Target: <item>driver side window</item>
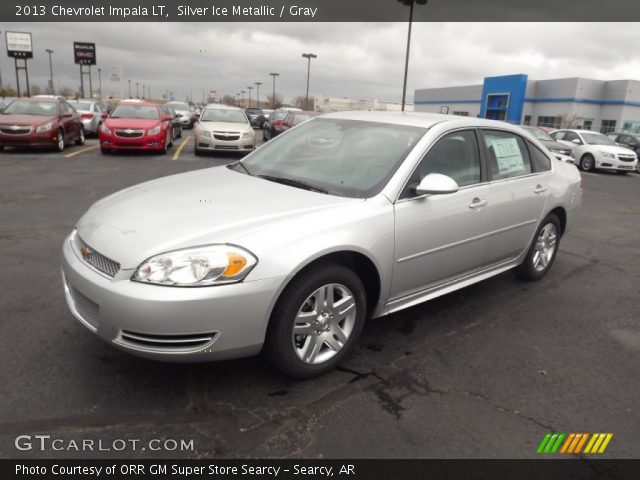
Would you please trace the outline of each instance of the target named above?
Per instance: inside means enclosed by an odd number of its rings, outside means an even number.
[[[473,130],[463,130],[447,134],[438,140],[429,150],[412,175],[400,197],[401,198],[409,198],[415,196],[415,189],[425,176],[432,173],[438,173],[451,177],[462,187],[479,183],[481,176],[479,151],[476,135]]]

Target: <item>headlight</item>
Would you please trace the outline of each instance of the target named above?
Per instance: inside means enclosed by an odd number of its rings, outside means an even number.
[[[199,130],[198,133],[199,136],[211,138],[211,132],[210,132],[206,130]]]
[[[255,134],[253,130],[253,129],[250,131],[248,131],[243,134],[242,139],[249,139],[253,138]]]
[[[110,128],[109,128],[103,123],[100,127],[100,130],[104,133],[110,135],[112,134],[112,132]]]
[[[160,131],[161,127],[159,126],[157,126],[153,128],[148,130],[147,133],[147,135],[157,135]]]
[[[178,286],[207,286],[239,282],[250,272],[257,262],[256,258],[249,252],[239,247],[228,245],[213,245],[174,251],[152,257],[148,259],[140,265],[131,280],[161,285]]]
[[[603,151],[599,151],[600,155],[601,155],[606,158],[613,159],[615,158],[615,155],[611,153]]]
[[[48,122],[48,123],[40,125],[37,127],[36,128],[36,132],[39,133],[46,132],[52,129],[53,123],[54,122]]]

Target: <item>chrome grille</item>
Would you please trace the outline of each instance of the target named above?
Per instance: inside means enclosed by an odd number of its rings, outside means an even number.
[[[70,295],[77,313],[81,316],[84,321],[92,327],[97,330],[99,323],[99,306],[81,293],[72,286],[68,285]]]
[[[236,132],[213,132],[214,137],[216,140],[229,141],[235,141],[239,139],[240,137],[240,133]]]
[[[217,150],[237,150],[240,148],[237,146],[232,146],[216,145],[215,148]]]
[[[627,162],[631,162],[635,160],[637,156],[633,155],[629,155],[619,154],[618,157],[619,160]]]
[[[84,261],[85,261],[101,272],[110,277],[114,277],[120,268],[120,264],[97,252],[88,245],[76,234],[76,245]]]
[[[32,132],[32,126],[17,126],[19,125],[11,126],[4,125],[0,126],[0,130],[3,134],[12,135],[26,135]]]
[[[163,351],[180,353],[181,352],[190,352],[200,350],[209,346],[213,343],[217,336],[218,332],[209,332],[198,334],[185,334],[169,335],[149,334],[122,330],[117,342],[129,347],[141,350]]]
[[[117,137],[124,138],[139,138],[143,136],[144,134],[144,130],[140,129],[114,129],[115,134]]]

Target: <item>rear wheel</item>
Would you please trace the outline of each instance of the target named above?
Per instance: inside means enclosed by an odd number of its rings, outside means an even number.
[[[542,222],[537,230],[532,244],[523,263],[514,270],[517,276],[523,280],[532,281],[540,279],[547,273],[554,261],[558,250],[559,245],[561,228],[559,218],[554,214],[549,214]]]
[[[80,127],[79,135],[78,138],[75,143],[77,144],[75,145],[84,145],[85,143],[85,135],[84,128],[82,127]]]
[[[65,144],[64,133],[62,129],[59,129],[57,133],[57,140],[56,145],[55,147],[57,151],[61,152],[65,149]]]
[[[263,352],[270,362],[284,374],[298,378],[308,378],[320,375],[334,368],[351,352],[364,326],[366,311],[366,293],[360,278],[351,270],[339,264],[327,263],[304,271],[294,279],[281,295],[272,314]]]

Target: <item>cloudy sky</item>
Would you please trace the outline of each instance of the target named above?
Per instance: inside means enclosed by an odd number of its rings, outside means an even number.
[[[307,61],[300,56],[305,51],[319,55],[312,61],[310,93],[328,96],[401,101],[407,23],[44,23],[19,24],[3,23],[0,30],[33,32],[34,58],[29,61],[30,82],[46,88],[49,75],[47,48],[53,49],[54,79],[55,85],[76,88],[79,84],[79,67],[73,64],[73,41],[96,42],[98,65],[102,68],[103,94],[113,91],[106,74],[111,66],[123,65],[125,79],[151,86],[152,97],[171,89],[179,100],[191,94],[195,101],[202,99],[202,90],[234,95],[255,82],[262,82],[261,99],[273,88],[269,72],[280,72],[275,89],[287,99],[305,93]],[[599,79],[640,79],[640,51],[637,40],[639,23],[414,23],[408,89],[410,100],[415,88],[473,84],[490,75],[525,73],[534,79],[580,76]],[[14,62],[3,53],[0,57],[0,70],[3,82],[15,87]],[[97,89],[97,72],[94,67],[93,86]],[[0,49],[6,50],[3,34]]]

